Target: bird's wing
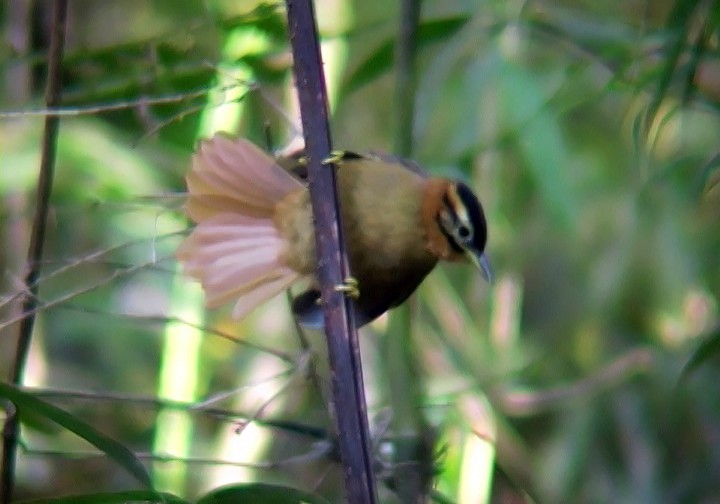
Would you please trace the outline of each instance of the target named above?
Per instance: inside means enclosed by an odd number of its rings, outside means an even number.
[[[390,154],[374,152],[369,152],[366,157],[382,161],[392,166],[404,168],[413,173],[425,179],[431,176],[429,172],[414,161]]]
[[[403,168],[423,178],[430,178],[430,173],[414,161],[389,154],[376,152],[372,152],[361,154],[351,151],[342,151],[341,161],[359,160],[366,159],[373,161],[379,161],[387,164],[389,169],[396,168]],[[307,183],[308,173],[304,151],[299,151],[289,156],[278,158],[277,163],[284,168],[300,180]]]

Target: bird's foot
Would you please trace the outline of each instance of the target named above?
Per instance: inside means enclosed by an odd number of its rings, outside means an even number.
[[[335,286],[335,291],[343,293],[349,297],[356,300],[360,297],[359,284],[357,280],[353,277],[349,277],[344,280],[344,282]]]
[[[323,159],[322,163],[323,165],[334,164],[340,164],[344,159],[346,154],[345,151],[339,150],[333,150],[327,158]]]

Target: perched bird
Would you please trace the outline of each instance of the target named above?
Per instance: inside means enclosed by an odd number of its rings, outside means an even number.
[[[316,266],[314,228],[305,167],[301,156],[275,159],[247,140],[219,135],[201,143],[192,160],[192,168],[186,178],[189,196],[185,209],[188,216],[198,224],[177,251],[187,273],[201,281],[209,308],[235,301],[233,316],[239,319],[303,278],[311,278],[311,287],[293,300],[293,310],[302,324],[316,327],[323,325],[319,289],[314,277]],[[408,298],[439,260],[454,261],[471,260],[489,281],[492,274],[484,252],[487,238],[487,225],[481,204],[470,188],[462,182],[429,177],[413,163],[389,157],[342,152],[337,155],[339,197],[350,269],[359,294],[354,301],[357,322],[362,326]]]

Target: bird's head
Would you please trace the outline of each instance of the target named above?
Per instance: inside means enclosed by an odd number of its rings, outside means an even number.
[[[426,224],[432,230],[428,236],[430,249],[437,253],[440,258],[450,260],[467,259],[478,267],[486,280],[492,283],[492,271],[488,260],[484,252],[487,240],[487,224],[482,206],[477,197],[467,185],[461,182],[442,179],[436,179],[437,183],[430,185],[427,196],[433,204],[425,208]]]

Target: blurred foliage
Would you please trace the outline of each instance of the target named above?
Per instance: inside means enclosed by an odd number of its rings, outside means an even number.
[[[317,12],[326,50],[329,85],[335,89],[332,126],[337,147],[389,151],[395,127],[411,127],[417,149],[412,157],[434,173],[467,179],[480,193],[490,224],[489,253],[498,277],[491,288],[465,266],[444,266],[429,276],[412,308],[426,414],[433,428],[436,502],[715,502],[720,474],[720,402],[713,392],[718,380],[720,272],[720,4],[717,0],[474,2],[459,0],[424,3],[417,52],[419,82],[414,126],[396,125],[392,113],[397,6],[393,2],[320,0]],[[268,483],[225,490],[338,502],[342,486],[325,408],[311,379],[284,300],[280,298],[237,325],[224,310],[208,313],[196,372],[201,406],[156,398],[163,330],[176,320],[169,310],[189,286],[177,270],[172,254],[187,226],[180,213],[183,178],[205,112],[228,109],[228,101],[242,107],[237,132],[264,144],[268,126],[277,147],[294,136],[291,64],[282,4],[221,1],[71,0],[67,56],[64,69],[64,103],[49,234],[40,286],[41,306],[26,380],[46,402],[25,425],[18,469],[18,497],[35,499],[86,493],[92,502],[123,500],[137,484],[123,469],[139,458],[154,460],[153,471],[189,466],[181,488],[155,488],[193,499],[225,484],[254,481]],[[6,377],[12,358],[24,257],[29,237],[39,159],[49,2],[7,1],[0,8],[0,235],[0,368]],[[385,432],[384,381],[377,371],[384,320],[365,330],[362,345],[370,412],[378,440]],[[194,428],[189,454],[151,453],[160,409],[185,411]],[[382,502],[393,502],[392,491],[381,488]],[[63,429],[44,424],[38,416],[57,422]]]

